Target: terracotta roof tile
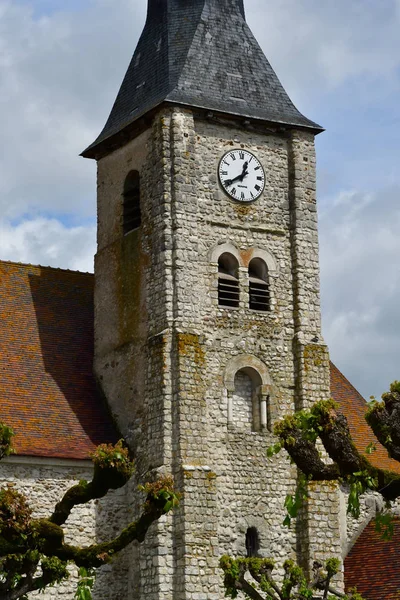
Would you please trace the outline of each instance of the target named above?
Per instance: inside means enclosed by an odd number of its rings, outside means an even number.
[[[400,596],[400,570],[398,566],[400,559],[400,518],[394,521],[395,529],[393,538],[389,541],[382,540],[382,534],[375,531],[375,522],[371,521],[360,536],[345,560],[345,581],[347,590],[356,587],[366,600],[398,600]],[[365,420],[365,415],[367,404],[365,400],[342,374],[335,365],[331,364],[331,395],[339,403],[341,410],[347,418],[352,436],[359,451],[363,453],[371,442],[375,444],[377,450],[367,457],[375,466],[391,470],[400,473],[400,463],[388,457],[387,451],[377,440]]]
[[[398,600],[400,596],[400,519],[394,519],[394,534],[391,540],[387,541],[382,538],[382,534],[375,531],[375,522],[371,521],[359,538],[345,560],[345,583],[347,591],[354,587],[368,600]]]
[[[92,275],[45,267],[0,262],[0,419],[15,429],[16,436],[14,445],[19,455],[81,459],[85,459],[97,444],[116,440],[117,436],[110,417],[97,391],[92,371],[93,351],[93,291],[94,279]]]
[[[331,364],[331,393],[334,400],[339,403],[341,410],[347,419],[353,439],[359,451],[365,453],[367,447],[371,442],[375,444],[377,450],[367,457],[374,466],[394,471],[400,474],[400,463],[394,460],[389,458],[387,451],[377,440],[365,419],[365,414],[367,409],[367,405],[366,401],[344,376],[335,365]]]

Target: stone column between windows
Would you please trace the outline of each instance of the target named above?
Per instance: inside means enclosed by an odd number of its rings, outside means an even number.
[[[267,385],[262,385],[260,389],[260,405],[261,427],[261,431],[265,431],[271,428],[271,422],[269,406],[271,391],[271,386]]]

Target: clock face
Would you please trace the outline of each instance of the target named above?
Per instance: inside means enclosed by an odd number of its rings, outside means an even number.
[[[256,156],[246,150],[240,149],[234,149],[224,155],[220,161],[219,170],[219,180],[226,193],[233,199],[243,202],[250,202],[255,200],[263,193],[265,186],[265,174],[262,166]]]

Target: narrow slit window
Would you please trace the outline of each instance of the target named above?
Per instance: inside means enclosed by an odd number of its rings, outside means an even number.
[[[140,185],[140,176],[138,171],[131,171],[127,177],[124,185],[123,214],[123,230],[124,236],[134,230],[138,229],[141,225]]]
[[[253,310],[262,311],[266,312],[270,310],[270,291],[268,271],[266,263],[262,259],[256,258],[250,262],[249,269],[249,291],[250,309]]]
[[[250,527],[246,533],[246,544],[247,558],[257,557],[260,549],[260,543],[258,531],[255,527]]]
[[[228,253],[225,253],[220,256],[218,263],[218,305],[230,308],[235,308],[239,307],[239,302],[240,296],[238,274],[238,261],[234,256]]]

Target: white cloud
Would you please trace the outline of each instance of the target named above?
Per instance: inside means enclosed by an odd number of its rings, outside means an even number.
[[[400,186],[394,186],[375,193],[342,192],[330,204],[326,202],[321,212],[320,225],[321,237],[321,263],[323,298],[323,313],[326,339],[330,346],[332,357],[366,396],[381,394],[393,379],[399,378],[400,333],[400,312],[398,308],[400,293],[400,237],[398,233],[400,226]]]
[[[87,272],[93,272],[93,259],[95,251],[95,226],[66,227],[55,219],[38,218],[20,222],[16,227],[4,221],[0,223],[0,255],[3,260],[65,268]]]
[[[2,76],[0,82],[0,122],[4,152],[0,162],[2,176],[0,180],[0,213],[10,218],[45,210],[54,214],[73,213],[85,216],[94,214],[95,165],[79,157],[79,153],[97,136],[110,108],[132,50],[132,38],[139,34],[138,10],[130,0],[120,0],[118,9],[108,0],[96,0],[83,12],[55,13],[50,17],[35,18],[31,7],[10,1],[0,1],[0,56]]]
[[[263,0],[246,0],[248,20],[267,56],[285,85],[290,90],[294,100],[303,103],[309,101],[315,94],[320,95],[346,83],[354,77],[377,78],[389,86],[398,85],[398,68],[400,64],[400,38],[398,34],[400,23],[400,13],[397,0],[386,0],[384,6],[379,2],[351,2],[344,0],[325,2],[318,0],[281,0],[267,3]],[[380,94],[380,86],[369,89],[369,94]]]

